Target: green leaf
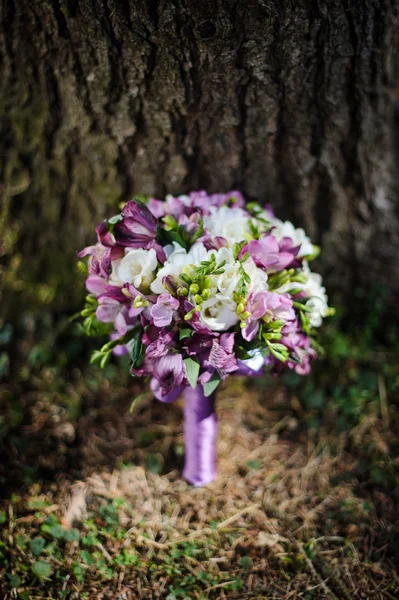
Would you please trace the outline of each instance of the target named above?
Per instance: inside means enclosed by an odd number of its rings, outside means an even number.
[[[145,392],[141,394],[134,399],[130,406],[129,411],[130,412],[132,413],[137,405],[148,395],[148,392]]]
[[[90,358],[90,364],[94,364],[95,362],[99,362],[103,357],[103,353],[100,351],[96,350],[95,352],[94,350]]]
[[[112,351],[110,350],[104,354],[100,362],[100,366],[103,370],[105,367],[111,359]]]
[[[41,528],[43,532],[48,534],[55,539],[59,540],[63,539],[65,534],[65,530],[60,524],[56,524],[52,525],[44,524]]]
[[[122,221],[123,219],[122,214],[118,214],[114,216],[108,219],[107,218],[107,223],[111,225],[114,225]]]
[[[239,559],[239,563],[242,568],[246,569],[250,569],[252,566],[253,562],[250,556],[243,556]]]
[[[200,365],[198,361],[190,357],[185,359],[184,360],[186,371],[186,376],[192,388],[196,387],[200,369]]]
[[[38,557],[42,552],[44,548],[45,544],[45,542],[44,538],[40,537],[35,537],[29,542],[29,546],[30,550],[34,556]]]
[[[175,241],[181,246],[187,250],[187,244],[183,238],[178,232],[174,231],[168,231],[158,225],[157,226],[156,241],[163,246],[170,244]]]
[[[0,524],[4,524],[5,523],[7,519],[6,512],[4,511],[0,511]]]
[[[189,328],[181,328],[179,332],[179,340],[182,340],[192,336],[193,332],[193,329]]]
[[[215,372],[209,381],[203,385],[204,393],[206,397],[210,396],[216,389],[222,380],[217,372]]]
[[[263,464],[261,460],[254,458],[256,459],[251,459],[246,462],[246,465],[248,468],[256,470],[262,468]]]
[[[69,542],[78,541],[80,540],[80,534],[78,530],[76,529],[73,529],[69,530],[65,530],[64,537],[65,541]]]
[[[159,454],[147,453],[144,460],[146,466],[149,471],[155,474],[158,474],[162,472],[163,464],[163,459],[161,455]]]
[[[135,368],[139,367],[143,363],[145,356],[145,348],[142,342],[142,333],[141,334],[132,339],[130,354],[132,363],[132,367]]]
[[[10,585],[14,588],[18,587],[21,583],[21,579],[20,579],[19,575],[15,574],[7,574],[7,576],[10,582]]]
[[[43,561],[37,561],[33,564],[32,569],[33,573],[38,577],[44,579],[49,578],[52,572],[52,568],[51,565]]]

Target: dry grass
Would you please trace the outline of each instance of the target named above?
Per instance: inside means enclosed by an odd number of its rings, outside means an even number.
[[[297,399],[276,386],[266,393],[241,381],[234,381],[220,392],[218,407],[219,429],[219,476],[214,483],[202,489],[192,488],[181,479],[179,459],[166,458],[180,453],[182,442],[179,406],[142,406],[137,414],[127,416],[123,407],[118,418],[99,419],[100,428],[86,422],[87,438],[80,452],[82,480],[30,488],[25,494],[5,503],[7,526],[3,536],[7,565],[3,571],[3,598],[109,598],[115,600],[174,598],[333,599],[399,599],[399,585],[395,562],[399,534],[395,493],[359,474],[359,465],[371,447],[394,464],[385,420],[373,415],[363,419],[355,428],[338,436],[325,424],[318,430],[301,426],[304,410]],[[31,577],[35,558],[29,551],[29,542],[21,549],[17,541],[19,534],[31,539],[40,534],[47,542],[40,559],[52,565],[50,578]],[[142,430],[152,410],[155,422],[150,441],[143,446]],[[117,447],[119,468],[99,470],[107,453],[115,453]],[[4,575],[18,573],[21,581],[16,592]],[[79,539],[62,539],[62,529],[68,531],[79,530]],[[164,469],[163,476],[139,465],[146,460],[152,470]],[[119,465],[131,455],[136,465]],[[60,530],[48,531],[49,515],[52,526],[59,524]],[[38,511],[32,498],[43,502]]]

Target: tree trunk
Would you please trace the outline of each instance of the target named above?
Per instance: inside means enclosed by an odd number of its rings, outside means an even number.
[[[0,250],[4,288],[15,307],[17,297],[32,305],[50,301],[60,308],[75,305],[82,295],[74,267],[76,250],[93,241],[95,223],[116,211],[119,202],[137,193],[159,196],[204,188],[209,191],[241,189],[248,199],[270,202],[278,215],[302,225],[323,250],[319,266],[331,288],[353,292],[354,286],[380,282],[399,288],[399,217],[391,173],[391,95],[398,72],[398,1],[392,0],[142,0],[1,0],[0,49],[2,72],[0,95],[1,184]]]

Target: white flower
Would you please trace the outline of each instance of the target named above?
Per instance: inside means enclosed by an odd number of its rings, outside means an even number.
[[[254,371],[259,371],[262,367],[264,364],[264,357],[262,353],[257,349],[253,349],[248,352],[251,358],[247,359],[241,361],[249,368]]]
[[[329,315],[328,300],[325,288],[322,285],[322,278],[319,274],[313,273],[308,270],[308,280],[303,286],[302,291],[308,299],[305,305],[313,311],[309,314],[308,312],[310,324],[314,327],[320,327],[322,323],[322,319]]]
[[[267,278],[268,278],[267,273],[263,270],[257,267],[255,263],[251,257],[249,257],[242,266],[251,279],[251,282],[248,286],[248,292],[256,292],[268,289]]]
[[[292,239],[294,247],[300,246],[298,254],[299,258],[312,255],[314,252],[314,246],[307,235],[306,235],[304,230],[300,228],[295,228],[293,224],[289,221],[282,222],[278,219],[274,219],[273,222],[274,229],[272,230],[272,234],[279,242],[284,237],[288,237]]]
[[[112,265],[112,269],[111,274],[109,278],[109,282],[110,284],[115,286],[122,287],[124,283],[120,278],[118,275],[117,271],[122,259],[118,258],[120,259],[113,260],[111,264]]]
[[[237,286],[238,282],[240,278],[239,269],[239,263],[234,264],[228,264],[224,265],[223,269],[223,273],[217,276],[211,277],[214,281],[215,286],[222,295],[231,297]]]
[[[203,302],[200,314],[200,320],[210,329],[214,331],[225,331],[237,323],[239,319],[236,313],[236,304],[232,299],[221,294],[216,294],[216,295]]]
[[[167,291],[162,282],[163,278],[170,275],[178,280],[185,266],[190,265],[198,266],[203,261],[207,260],[208,252],[202,243],[195,244],[190,248],[189,252],[175,241],[172,245],[168,245],[164,248],[167,258],[163,266],[158,272],[155,280],[151,285],[151,289],[153,293],[158,294],[164,293]]]
[[[211,215],[204,215],[204,226],[210,235],[214,237],[219,236],[225,238],[229,246],[231,246],[242,241],[251,239],[251,233],[249,225],[249,215],[243,210],[239,208],[230,208],[226,206],[219,207],[221,208],[210,207]]]
[[[120,260],[119,264],[113,264],[114,280],[124,283],[131,283],[135,287],[141,291],[146,290],[154,279],[157,266],[157,255],[154,249],[147,250],[141,249],[126,249],[126,255]]]

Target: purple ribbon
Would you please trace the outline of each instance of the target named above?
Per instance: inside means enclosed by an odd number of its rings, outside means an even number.
[[[185,463],[183,475],[188,482],[197,487],[206,485],[214,480],[217,474],[216,445],[218,428],[216,419],[215,406],[216,392],[209,396],[204,395],[203,385],[199,384],[194,388],[183,386],[179,386],[173,389],[163,397],[159,383],[154,377],[151,381],[151,388],[156,398],[163,402],[174,402],[182,392],[184,399],[184,411]],[[261,370],[258,365],[247,364],[243,361],[238,361],[238,369],[234,374],[244,376],[261,376]]]
[[[185,420],[184,425],[185,447],[185,463],[183,475],[188,482],[197,487],[203,486],[209,483],[215,479],[217,471],[216,466],[216,455],[217,425],[215,409],[215,394],[205,397],[202,385],[197,385],[194,389],[190,387],[186,387],[183,392],[184,402],[184,412]]]

